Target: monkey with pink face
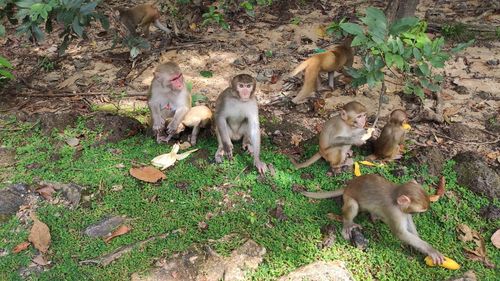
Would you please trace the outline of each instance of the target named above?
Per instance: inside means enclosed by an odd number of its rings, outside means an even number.
[[[251,76],[247,74],[239,74],[232,79],[230,87],[226,88],[219,96],[216,101],[215,114],[216,133],[218,142],[218,148],[214,158],[217,163],[222,163],[224,154],[230,161],[233,156],[233,145],[231,141],[236,141],[242,139],[242,146],[247,149],[249,153],[253,155],[254,160],[254,164],[260,174],[264,174],[267,170],[267,165],[260,160],[260,132],[257,100],[255,96],[256,84],[256,80]]]

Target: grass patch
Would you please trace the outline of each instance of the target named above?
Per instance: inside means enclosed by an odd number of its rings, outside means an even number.
[[[451,161],[446,164],[445,172],[448,194],[432,205],[431,211],[416,216],[415,221],[422,238],[463,266],[458,272],[428,267],[424,264],[422,255],[407,246],[402,246],[385,225],[379,222],[373,223],[363,214],[356,219],[364,228],[363,232],[370,241],[368,252],[363,252],[351,246],[337,233],[337,241],[331,249],[319,250],[315,245],[321,241],[320,228],[329,222],[326,213],[340,213],[340,207],[330,200],[312,202],[291,190],[292,184],[300,184],[311,190],[321,189],[326,190],[337,189],[353,175],[346,173],[336,177],[327,177],[328,165],[321,161],[301,171],[294,171],[286,155],[281,154],[264,139],[263,161],[272,162],[276,170],[275,176],[260,180],[252,164],[251,156],[237,152],[233,161],[217,165],[211,163],[216,147],[216,140],[200,140],[198,147],[208,155],[208,159],[198,158],[199,151],[166,171],[167,179],[158,184],[143,183],[129,176],[128,169],[135,163],[147,163],[154,157],[170,150],[170,146],[156,144],[153,139],[145,136],[136,136],[116,144],[109,144],[99,147],[93,146],[98,133],[89,131],[80,125],[75,129],[68,129],[63,136],[56,134],[46,138],[34,129],[0,133],[1,145],[16,149],[17,157],[16,170],[10,181],[32,183],[41,180],[66,183],[71,182],[87,187],[86,194],[97,194],[91,201],[74,210],[42,202],[37,211],[39,218],[49,226],[53,238],[48,257],[54,266],[32,278],[38,280],[127,280],[131,273],[148,269],[157,257],[184,250],[194,243],[210,243],[224,255],[242,243],[241,238],[249,237],[267,248],[266,260],[251,277],[252,280],[272,280],[314,260],[343,260],[358,280],[442,280],[473,269],[480,280],[496,280],[496,270],[485,268],[481,263],[468,260],[463,253],[463,243],[457,239],[455,228],[460,223],[467,224],[484,235],[490,260],[494,262],[500,260],[500,252],[493,247],[488,239],[500,224],[485,221],[478,213],[481,207],[488,205],[488,200],[473,193],[457,184]],[[130,218],[133,231],[106,244],[102,240],[89,238],[82,233],[83,229],[108,215],[125,215]],[[106,254],[121,246],[180,228],[180,233],[149,243],[144,247],[133,251],[106,267],[79,266],[77,262]],[[29,265],[35,251],[31,248],[26,251],[1,257],[0,268],[0,280],[19,280],[18,268]],[[383,168],[361,167],[362,173],[378,173],[395,182],[403,182],[413,178],[424,178],[426,186],[437,183],[437,178],[430,177],[424,167],[408,167],[404,177],[396,178],[390,173],[397,165],[392,164]],[[0,225],[0,248],[10,250],[19,243],[27,239],[28,232],[20,226],[19,220],[14,217]],[[63,143],[65,136],[77,136],[83,135],[81,156],[75,157],[77,150]],[[269,210],[275,207],[278,201],[282,202],[287,221],[279,221],[269,215]],[[222,242],[207,242],[235,232],[235,239]],[[204,232],[198,228],[199,221],[208,222],[208,228]],[[112,186],[123,185],[123,190],[113,191]],[[311,174],[312,178],[302,179],[301,173]],[[179,182],[187,185],[186,189],[177,188]],[[333,221],[339,231],[342,224]],[[126,168],[117,168],[121,162]],[[314,146],[306,151],[313,153]]]

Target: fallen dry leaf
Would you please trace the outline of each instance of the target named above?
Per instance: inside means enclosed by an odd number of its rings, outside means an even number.
[[[17,245],[13,248],[12,253],[18,253],[27,249],[31,244],[30,242],[26,241],[23,242]]]
[[[293,134],[292,134],[290,143],[294,145],[295,146],[299,146],[300,143],[303,139],[301,135]]]
[[[162,179],[166,179],[166,175],[162,172],[154,167],[150,166],[146,166],[144,167],[136,168],[132,168],[128,171],[132,176],[142,181],[153,183],[155,183],[160,180]]]
[[[50,264],[50,262],[46,260],[42,254],[37,255],[34,259],[33,257],[32,261],[35,263],[41,266],[45,266],[49,264]]]
[[[477,245],[474,249],[466,248],[464,246],[464,251],[466,256],[471,260],[480,261],[487,267],[492,268],[496,266],[488,260],[486,251],[485,242],[481,235],[477,231],[473,230],[467,225],[463,224],[459,224],[457,227],[458,235],[458,239],[464,242],[473,242]]]
[[[433,195],[429,196],[429,200],[432,202],[434,202],[438,201],[440,197],[444,195],[445,191],[445,180],[444,176],[441,176],[441,177],[438,184],[436,188],[436,193]]]
[[[491,241],[494,246],[498,249],[500,249],[500,229],[499,229],[497,230],[496,230],[494,234],[491,237]]]
[[[38,250],[43,253],[46,253],[49,247],[51,242],[51,238],[50,231],[47,225],[36,218],[32,218],[34,222],[29,235],[28,239],[33,245]]]
[[[52,195],[55,191],[53,187],[49,185],[45,185],[40,188],[36,189],[36,192],[40,194],[44,199],[48,201],[52,200]]]
[[[176,143],[176,144],[173,145],[171,152],[157,156],[151,160],[152,165],[161,169],[162,170],[164,170],[169,167],[173,165],[174,165],[177,160],[182,160],[189,156],[192,153],[198,150],[199,149],[195,149],[179,154],[176,153],[180,150],[180,145]]]
[[[127,233],[131,230],[131,227],[130,227],[126,225],[121,225],[111,233],[111,235],[105,238],[104,237],[104,242],[107,243],[108,243],[113,239],[116,237],[123,235]]]
[[[73,147],[79,146],[78,145],[80,141],[78,138],[69,138],[64,141],[70,146]]]

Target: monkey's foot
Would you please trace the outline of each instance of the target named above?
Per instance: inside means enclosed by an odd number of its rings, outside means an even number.
[[[156,139],[158,144],[163,143],[168,143],[170,141],[171,137],[170,135],[168,136],[157,136],[157,138]]]
[[[398,154],[392,157],[393,160],[397,160],[402,158],[402,155],[400,154]]]
[[[357,228],[362,229],[362,228],[359,224],[353,223],[352,224],[344,225],[343,229],[342,230],[342,235],[344,239],[349,240],[353,237],[352,236],[351,233],[353,229]]]
[[[353,151],[354,150],[350,149],[346,152],[347,157],[352,157],[353,155]]]
[[[260,161],[255,161],[254,163],[257,169],[261,175],[264,175],[267,171],[267,166],[264,162]]]

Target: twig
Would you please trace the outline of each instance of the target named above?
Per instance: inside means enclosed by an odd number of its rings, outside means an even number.
[[[500,138],[495,139],[497,140],[483,142],[479,142],[475,141],[467,142],[455,139],[447,136],[440,133],[435,132],[435,133],[437,136],[445,138],[449,140],[463,144],[481,145],[482,144],[493,144],[499,142],[500,142]]]
[[[80,265],[100,265],[105,266],[109,264],[115,260],[119,258],[124,254],[129,252],[137,247],[141,247],[145,244],[149,242],[153,241],[157,239],[163,239],[171,234],[181,231],[176,229],[175,231],[151,237],[147,239],[138,242],[123,246],[108,254],[97,258],[93,259],[84,260],[79,262]]]
[[[382,101],[384,94],[385,96],[386,88],[385,83],[386,82],[382,81],[382,85],[381,90],[379,97],[377,113],[375,120],[372,126],[372,128],[375,128],[379,118],[381,109]]]
[[[23,93],[17,94],[17,96],[36,97],[46,97],[50,98],[65,97],[86,96],[96,96],[107,95],[111,95],[111,93],[107,92],[101,92],[81,93],[76,93],[64,92],[62,93],[45,94],[29,93]],[[146,97],[148,93],[126,93],[128,94],[124,97]]]

